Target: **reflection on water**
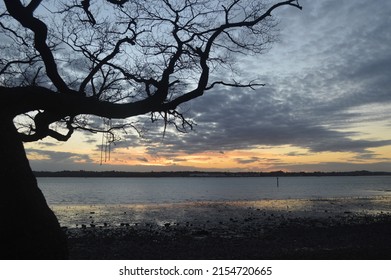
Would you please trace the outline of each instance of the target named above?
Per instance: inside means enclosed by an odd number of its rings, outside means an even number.
[[[326,218],[336,216],[377,214],[391,212],[391,196],[389,196],[391,188],[391,176],[372,176],[368,177],[281,177],[276,186],[276,178],[111,178],[38,178],[38,182],[48,202],[58,217],[61,225],[69,227],[100,227],[121,226],[128,227],[141,226],[146,227],[150,226],[171,227],[180,224],[186,226],[196,226],[200,228],[224,227],[229,224],[241,225],[255,222],[262,226],[291,217],[321,217]]]
[[[118,226],[131,227],[174,226],[178,225],[202,228],[209,228],[217,227],[222,228],[226,225],[236,223],[240,225],[257,222],[264,226],[277,221],[282,221],[287,218],[304,217],[323,218],[352,215],[371,215],[383,213],[387,214],[391,213],[391,197],[382,197],[361,198],[309,199],[268,200],[246,201],[214,202],[198,202],[151,204],[118,204],[96,205],[51,205],[62,226],[71,227],[105,227]]]

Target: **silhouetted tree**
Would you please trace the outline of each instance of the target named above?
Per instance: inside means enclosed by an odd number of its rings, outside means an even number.
[[[4,0],[0,18],[0,96],[1,100],[0,121],[1,141],[0,145],[2,162],[1,175],[0,233],[2,258],[67,258],[66,240],[53,213],[48,207],[33,175],[24,151],[23,142],[29,142],[51,137],[60,141],[67,141],[76,130],[110,133],[113,138],[115,130],[126,130],[134,127],[130,117],[150,114],[152,121],[159,119],[164,121],[164,125],[173,124],[179,131],[191,128],[192,124],[180,110],[180,105],[202,95],[216,86],[250,87],[262,85],[253,81],[245,83],[221,79],[220,73],[234,70],[233,56],[263,52],[275,38],[275,21],[271,13],[282,5],[302,9],[297,0],[268,3],[252,0],[209,1],[197,0],[122,0],[80,1]],[[98,125],[94,116],[113,121],[103,128]]]

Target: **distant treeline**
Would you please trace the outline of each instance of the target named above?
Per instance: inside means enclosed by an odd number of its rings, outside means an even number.
[[[87,171],[81,170],[79,171],[58,171],[54,172],[44,171],[34,171],[35,176],[40,177],[284,177],[307,176],[373,176],[386,175],[390,176],[391,172],[381,172],[361,171],[339,172],[286,172],[282,171],[264,172],[211,172],[191,171],[145,172],[134,172],[112,171]]]

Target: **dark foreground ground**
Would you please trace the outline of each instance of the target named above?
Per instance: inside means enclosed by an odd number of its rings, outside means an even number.
[[[122,224],[122,226],[105,226],[67,229],[71,259],[224,259],[364,259],[391,259],[391,216],[387,214],[365,215],[358,215],[347,212],[342,215],[316,218],[306,217],[287,217],[281,214],[269,213],[258,220],[255,215],[238,217],[230,218],[223,222],[213,223],[207,220],[202,224],[194,224],[187,222],[183,224],[169,223],[164,225],[150,224]]]

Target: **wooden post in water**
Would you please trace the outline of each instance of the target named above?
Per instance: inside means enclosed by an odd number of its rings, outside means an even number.
[[[279,177],[276,177],[277,187],[279,187]]]

